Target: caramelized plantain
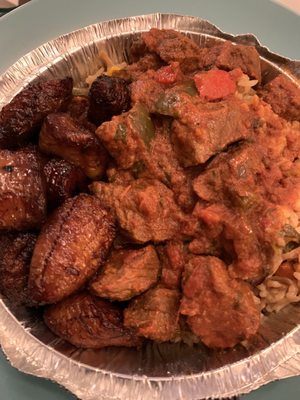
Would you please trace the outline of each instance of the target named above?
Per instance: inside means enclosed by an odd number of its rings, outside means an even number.
[[[48,209],[53,209],[57,207],[61,204],[68,198],[73,196],[80,191],[86,190],[87,186],[87,179],[84,173],[80,168],[75,166],[64,160],[54,159],[50,159],[46,164],[43,169],[45,175],[47,187],[47,191]]]
[[[0,237],[0,251],[1,255],[0,264],[0,289],[2,294],[15,304],[28,303],[29,298],[28,295],[28,281],[30,262],[37,235],[33,233],[13,233],[5,234],[3,233]]]
[[[124,79],[117,77],[111,77],[103,75],[96,78],[96,80],[92,83],[89,94],[89,98],[90,102],[88,112],[88,119],[98,126],[105,121],[109,121],[114,115],[118,115],[128,110],[130,106],[130,94],[128,88],[128,84]]]
[[[45,120],[40,133],[39,144],[40,149],[47,154],[51,154],[61,157],[79,167],[81,167],[85,174],[92,179],[100,179],[104,174],[108,160],[108,156],[106,151],[93,133],[87,129],[84,128],[67,114],[61,113],[49,114]]]
[[[63,79],[55,79],[44,82],[40,82],[30,85],[15,96],[11,102],[4,107],[0,112],[0,148],[14,148],[19,147],[27,143],[38,130],[42,124],[43,120],[48,114],[65,110],[71,98],[73,85],[73,79],[68,77]]]
[[[82,348],[101,348],[111,346],[140,347],[142,340],[135,335],[134,331],[123,326],[123,314],[121,309],[107,301],[96,297],[86,292],[81,292],[70,297],[57,304],[48,306],[45,311],[44,320],[46,324],[55,334],[76,346]]]
[[[46,216],[46,205],[45,186],[40,169],[40,160],[34,148],[27,148],[18,151],[0,150],[0,230],[28,230],[40,227]]]
[[[42,304],[55,303],[75,292],[94,274],[105,259],[115,236],[115,230],[114,221],[110,213],[97,198],[86,194],[80,194],[79,196],[66,200],[64,204],[54,211],[43,227],[37,241],[31,262],[29,281],[30,294],[34,303]]]

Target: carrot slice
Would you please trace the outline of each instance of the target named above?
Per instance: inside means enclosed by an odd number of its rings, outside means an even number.
[[[228,72],[221,70],[211,70],[206,73],[199,73],[194,76],[194,81],[200,96],[204,98],[209,101],[218,100],[222,99],[234,93],[236,89],[236,83]]]
[[[155,79],[158,83],[165,84],[170,84],[174,83],[178,80],[180,75],[179,64],[178,62],[174,62],[167,66],[163,67],[162,67],[157,71]]]

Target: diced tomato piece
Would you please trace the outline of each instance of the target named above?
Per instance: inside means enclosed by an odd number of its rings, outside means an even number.
[[[294,278],[294,272],[295,272],[290,262],[285,262],[283,263],[282,263],[276,272],[275,275],[276,276],[284,277],[292,279]]]
[[[165,84],[172,84],[179,80],[180,76],[179,62],[174,62],[169,65],[164,67],[162,67],[156,72],[156,76],[155,79],[158,83]]]
[[[228,96],[234,93],[236,89],[236,84],[228,72],[221,70],[211,70],[206,73],[199,73],[194,76],[194,81],[200,96],[208,100],[218,100]]]

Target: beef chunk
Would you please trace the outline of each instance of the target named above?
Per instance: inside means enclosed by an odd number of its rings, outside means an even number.
[[[86,189],[86,177],[82,170],[74,165],[71,164],[64,160],[54,159],[50,159],[46,164],[43,169],[45,175],[47,187],[47,200],[49,209],[53,209],[57,207],[63,203],[67,198],[71,197],[77,193]]]
[[[119,225],[129,238],[135,242],[140,243],[144,243],[150,241],[158,242],[171,239],[179,230],[179,223],[182,215],[180,210],[176,205],[173,198],[173,194],[166,186],[155,180],[137,179],[128,185],[112,184],[108,184],[100,182],[95,182],[91,185],[91,189],[102,201],[110,206],[115,211]]]
[[[35,150],[31,148],[16,151],[0,150],[0,230],[28,230],[40,227],[46,216],[46,209],[45,186],[41,175],[39,159]]]
[[[69,199],[50,216],[43,227],[39,236],[32,256],[29,281],[30,293],[33,301],[40,304],[55,303],[76,291],[93,275],[105,260],[115,236],[115,230],[113,218],[109,212],[96,197],[85,194],[82,194],[76,197]]]
[[[104,75],[100,76],[92,83],[89,94],[89,98],[90,102],[88,112],[88,119],[98,126],[105,121],[109,121],[114,115],[118,115],[128,110],[130,106],[130,96],[127,82],[121,78],[117,77],[111,77]]]
[[[228,70],[232,70],[236,68],[239,68],[246,74],[251,78],[261,81],[261,68],[259,54],[254,46],[250,46],[235,44],[229,41],[227,41],[219,45],[213,46],[215,47],[205,49],[202,60],[202,64],[205,68],[214,66],[218,68]]]
[[[233,97],[216,103],[197,103],[197,100],[193,101],[191,96],[181,94],[175,101],[173,105],[173,114],[175,110],[178,116],[174,121],[172,127],[172,138],[178,158],[181,163],[184,167],[194,166],[206,162],[210,157],[224,149],[230,144],[243,139],[250,139],[254,132],[250,129],[253,117],[251,112],[246,104]]]
[[[132,300],[124,312],[124,324],[127,328],[131,328],[135,329],[138,335],[155,341],[162,342],[169,341],[174,339],[179,330],[178,323],[178,313],[180,296],[178,291],[158,286],[157,287],[150,289],[140,296]]]
[[[223,248],[223,255],[226,251],[228,259],[231,263],[229,270],[231,276],[237,278],[248,280],[255,282],[260,281],[271,269],[274,253],[271,246],[264,241],[260,241],[257,229],[253,223],[252,219],[245,216],[241,213],[226,208],[220,205],[213,205],[205,208],[200,206],[195,213],[199,219],[205,226],[204,230],[209,233],[206,235],[211,238],[212,246],[215,241]]]
[[[107,170],[107,175],[110,182],[124,184],[129,183],[133,180],[138,178],[157,179],[173,191],[176,203],[185,211],[191,211],[195,204],[195,197],[192,188],[192,177],[189,171],[185,171],[179,164],[170,137],[170,120],[156,117],[154,121],[155,134],[151,142],[151,148],[147,150],[141,146],[141,151],[137,153],[139,160],[134,163],[130,169],[119,169],[113,162]],[[129,155],[125,151],[124,154]]]
[[[185,268],[183,284],[183,297],[180,308],[181,314],[186,315],[188,323],[193,333],[197,335],[208,347],[217,348],[228,348],[234,346],[243,340],[248,339],[257,332],[260,322],[260,312],[258,307],[255,303],[253,294],[250,288],[246,283],[230,278],[225,265],[222,261],[214,257],[202,257],[200,256],[191,258]]]
[[[104,123],[97,129],[96,134],[111,155],[115,160],[119,167],[124,168],[131,168],[138,164],[143,158],[144,153],[147,153],[150,148],[152,139],[155,133],[152,121],[146,109],[140,104],[136,104],[129,112],[115,117],[111,121]]]
[[[259,95],[261,96],[263,100],[270,104],[274,112],[287,120],[294,121],[300,121],[300,89],[292,82],[282,75],[279,75],[274,79],[267,84],[259,91]]]
[[[126,80],[131,81],[135,81],[138,79],[143,78],[144,74],[149,70],[153,70],[154,71],[159,69],[164,63],[157,54],[153,53],[147,53],[136,62],[132,64],[128,65],[123,69],[116,72],[118,76]]]
[[[213,155],[221,151],[230,144],[242,139],[251,138],[253,134],[253,120],[255,119],[254,112],[247,103],[231,95],[222,101],[209,103],[205,102],[198,96],[194,83],[189,81],[177,84],[170,88],[164,90],[156,83],[155,78],[137,82],[132,91],[133,100],[143,104],[150,112],[174,118],[173,122],[170,129],[171,133],[171,137],[176,153],[178,159],[184,167],[194,166],[205,162]]]
[[[56,79],[29,85],[26,89],[22,90],[13,100],[0,111],[0,148],[13,148],[21,146],[27,143],[42,124],[43,120],[48,114],[65,110],[71,98],[72,93],[73,81],[71,78],[65,78],[63,79]]]
[[[5,295],[9,300],[16,304],[29,303],[28,288],[28,282],[30,262],[37,235],[33,233],[25,233],[7,234],[0,234],[0,251],[1,255],[0,264],[0,287],[1,293]]]
[[[83,292],[72,296],[55,305],[48,306],[45,311],[44,316],[44,320],[49,329],[57,335],[77,347],[82,348],[100,348],[112,346],[138,347],[143,342],[130,329],[126,329],[123,325],[123,318],[122,311],[116,306],[105,300],[96,297],[86,292]]]
[[[144,292],[157,281],[160,268],[160,264],[155,250],[153,246],[149,245],[145,247],[137,250],[128,249],[114,250],[102,269],[99,274],[91,284],[90,287],[94,294],[111,300],[122,301],[128,300]]]
[[[187,59],[193,59],[201,55],[201,50],[197,44],[190,39],[184,35],[178,32],[171,30],[153,28],[149,31],[144,33],[143,32],[142,37],[146,45],[149,50],[158,54],[160,58],[168,63],[175,61],[182,62]]]
[[[231,206],[247,209],[256,199],[255,192],[259,191],[258,194],[264,190],[264,185],[258,184],[259,176],[263,177],[264,173],[264,166],[262,158],[263,157],[260,146],[246,143],[231,149],[228,152],[217,155],[207,168],[196,177],[193,182],[193,187],[198,196],[203,200],[210,202],[219,202],[226,203],[230,202]]]
[[[183,270],[185,264],[185,260],[184,247],[183,242],[170,241],[164,246],[159,247],[159,255],[162,265],[162,271],[160,281],[165,287],[172,289],[180,289],[181,278]]]
[[[61,157],[79,167],[81,167],[87,176],[92,179],[98,179],[102,177],[105,171],[107,160],[107,153],[93,133],[81,126],[67,114],[61,113],[47,115],[40,133],[39,146],[41,150],[47,154],[53,155]]]
[[[131,84],[131,98],[133,104],[143,104],[147,111],[151,113],[156,113],[157,111],[156,103],[160,101],[160,99],[164,99],[165,90],[166,88],[155,79],[156,75],[154,75],[150,72],[146,73],[139,79],[135,81]]]
[[[160,58],[168,63],[175,61],[180,63],[181,69],[185,72],[192,72],[201,69],[206,69],[214,67],[227,70],[232,70],[240,67],[242,71],[254,79],[261,80],[261,68],[259,55],[254,46],[238,45],[228,41],[214,46],[210,48],[200,48],[194,41],[183,34],[172,30],[159,29],[153,28],[149,32],[143,33],[142,37],[146,45],[149,50],[158,54]]]

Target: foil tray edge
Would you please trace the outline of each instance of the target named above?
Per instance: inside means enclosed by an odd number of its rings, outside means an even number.
[[[12,314],[4,302],[0,300],[0,342],[4,352],[13,366],[26,373],[54,380],[68,389],[82,400],[135,400],[184,399],[199,399],[228,397],[248,392],[276,379],[300,375],[300,325],[280,340],[261,352],[241,361],[213,371],[183,377],[153,378],[130,376],[123,376],[87,366],[63,355],[44,344],[31,334]],[[151,27],[170,28],[196,33],[200,28],[209,36],[215,36],[237,42],[256,45],[262,57],[274,63],[276,67],[292,78],[298,85],[300,78],[300,61],[294,61],[270,52],[266,47],[261,46],[255,36],[248,34],[234,36],[223,32],[209,22],[197,17],[182,16],[173,14],[161,14],[160,13],[102,22],[89,26],[54,39],[25,55],[0,76],[0,108],[14,97],[17,92],[43,72],[53,66],[54,61],[92,40],[110,37],[116,34],[147,30]]]

